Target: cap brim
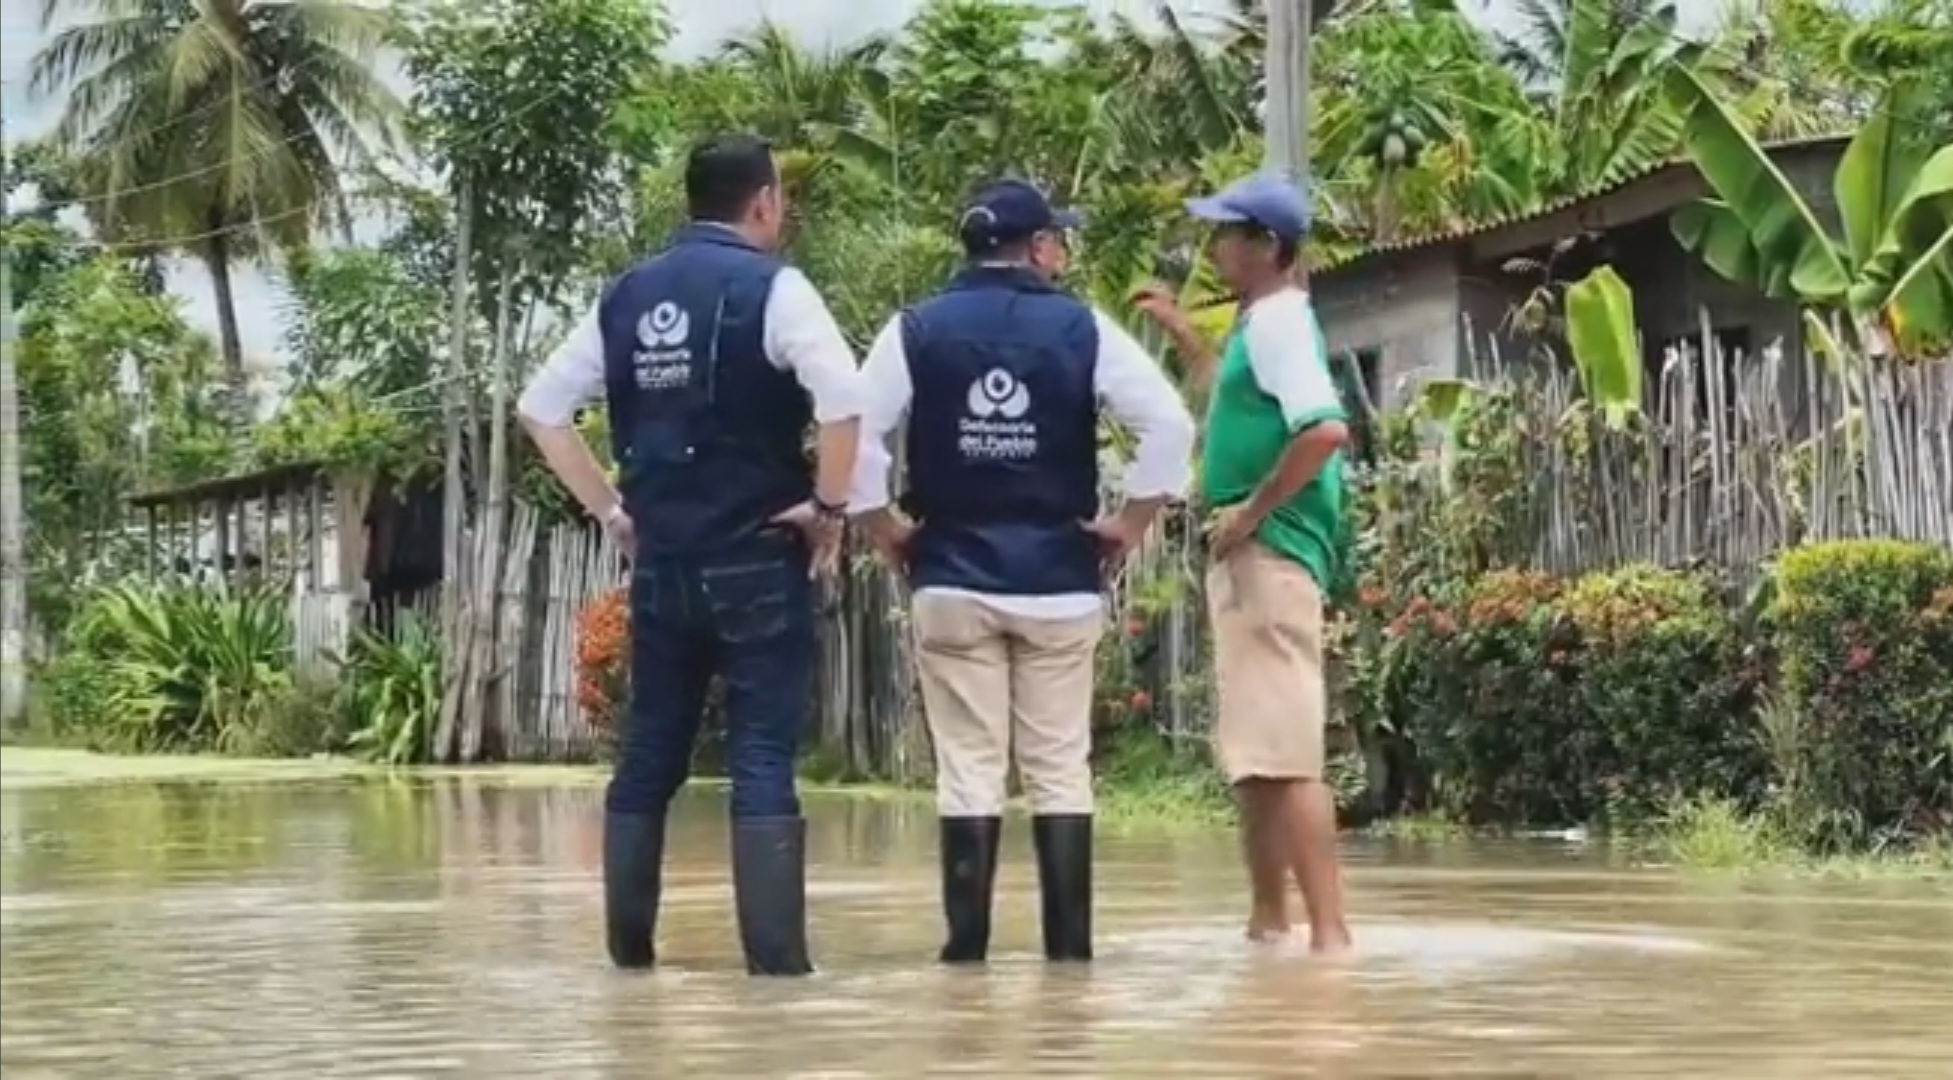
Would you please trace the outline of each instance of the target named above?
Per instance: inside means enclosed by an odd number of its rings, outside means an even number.
[[[1226,206],[1220,199],[1213,197],[1188,199],[1185,204],[1187,212],[1193,217],[1200,220],[1217,223],[1238,223],[1250,220],[1247,216]]]
[[[1082,214],[1076,211],[1068,209],[1064,210],[1055,210],[1053,214],[1053,227],[1062,230],[1074,230],[1082,228],[1085,222]]]

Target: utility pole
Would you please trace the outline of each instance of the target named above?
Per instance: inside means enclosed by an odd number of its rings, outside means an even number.
[[[25,563],[25,506],[21,483],[22,471],[17,361],[17,323],[13,301],[10,258],[0,253],[0,727],[14,729],[25,721],[26,708],[27,569]],[[0,116],[0,153],[6,152],[4,116]]]
[[[1265,169],[1297,182],[1307,177],[1309,169],[1310,104],[1310,48],[1314,18],[1314,0],[1267,0],[1267,20],[1265,71]]]

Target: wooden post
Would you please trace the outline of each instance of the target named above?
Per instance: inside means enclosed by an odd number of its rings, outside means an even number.
[[[145,575],[152,582],[156,580],[158,536],[157,510],[154,503],[145,506]]]
[[[259,545],[260,559],[259,576],[261,581],[268,585],[276,580],[273,575],[272,554],[272,520],[276,505],[276,491],[268,485],[259,491],[258,503],[259,513]]]
[[[1264,168],[1298,181],[1308,176],[1310,136],[1310,46],[1312,35],[1312,0],[1270,0],[1268,13],[1265,66],[1266,87],[1265,146]]]
[[[229,550],[232,527],[232,507],[228,497],[220,497],[213,502],[214,531],[214,560],[220,581],[228,583],[229,571],[227,556]]]
[[[324,593],[328,587],[325,579],[322,529],[323,513],[320,480],[316,475],[307,485],[306,517],[307,569],[311,590],[315,593]]]

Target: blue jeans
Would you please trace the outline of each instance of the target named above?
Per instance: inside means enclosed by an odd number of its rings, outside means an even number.
[[[799,815],[794,769],[800,737],[810,714],[816,650],[813,589],[804,548],[794,541],[771,535],[698,558],[640,560],[632,571],[630,605],[632,645],[630,703],[619,744],[619,757],[607,792],[606,809],[619,814],[660,814],[688,778],[693,749],[712,676],[723,679],[728,727],[727,757],[732,788],[731,813],[735,819]]]

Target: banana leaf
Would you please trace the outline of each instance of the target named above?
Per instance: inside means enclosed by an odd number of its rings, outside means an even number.
[[[1765,294],[1773,296],[1795,295],[1820,303],[1844,302],[1853,276],[1841,249],[1775,163],[1745,131],[1711,87],[1697,73],[1682,65],[1671,66],[1666,82],[1666,93],[1686,118],[1682,137],[1696,166],[1723,204],[1745,225],[1763,277]],[[1677,230],[1677,240],[1689,245],[1692,236]],[[1729,242],[1718,234],[1719,243]]]
[[[1639,410],[1642,398],[1642,361],[1635,328],[1632,293],[1612,267],[1603,265],[1566,289],[1565,306],[1568,341],[1588,399],[1610,429],[1622,430]]]
[[[1924,146],[1911,136],[1910,129],[1925,97],[1922,85],[1915,80],[1905,80],[1890,88],[1845,150],[1834,177],[1834,191],[1843,227],[1845,245],[1851,265],[1860,269],[1871,265],[1901,207],[1905,204],[1914,179],[1927,157]]]
[[[1876,308],[1901,351],[1915,354],[1929,351],[1953,338],[1953,145],[1937,151],[1918,172],[1890,219],[1882,240],[1860,278],[1866,308]]]

